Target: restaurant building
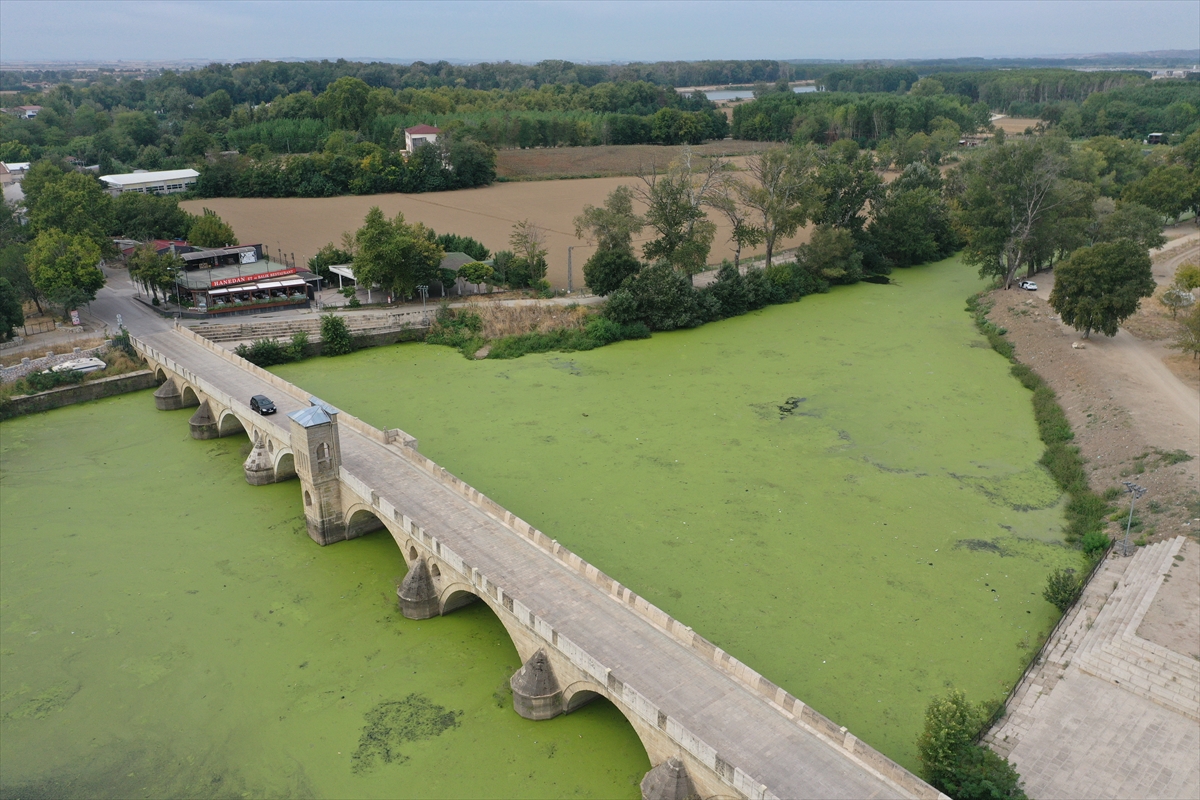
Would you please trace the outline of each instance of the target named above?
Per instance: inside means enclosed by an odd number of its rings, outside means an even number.
[[[309,306],[314,296],[319,276],[290,264],[275,262],[264,257],[262,244],[207,249],[189,248],[189,252],[176,252],[186,265],[179,275],[179,293],[184,305],[207,315],[217,315],[258,312]]]

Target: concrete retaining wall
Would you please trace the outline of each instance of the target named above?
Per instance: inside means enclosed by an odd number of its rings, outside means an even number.
[[[54,409],[73,404],[91,401],[121,394],[153,388],[158,385],[153,372],[148,369],[105,378],[81,384],[60,387],[36,394],[15,396],[0,407],[0,420]]]
[[[8,383],[21,379],[34,372],[43,371],[63,362],[84,357],[95,356],[99,357],[111,344],[111,340],[106,340],[103,344],[87,349],[75,348],[73,353],[56,354],[34,359],[23,358],[21,363],[8,367],[0,368],[0,382]]]

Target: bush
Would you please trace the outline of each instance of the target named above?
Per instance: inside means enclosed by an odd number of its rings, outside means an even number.
[[[443,302],[437,311],[435,321],[426,338],[427,343],[449,346],[460,350],[465,356],[470,357],[483,346],[484,340],[480,334],[484,325],[479,315],[471,311],[451,309],[447,302]]]
[[[248,345],[244,344],[238,345],[235,349],[235,354],[260,367],[268,367],[289,362],[294,360],[288,352],[288,348],[279,342],[269,339],[259,339]]]
[[[1008,762],[991,751],[973,743],[994,715],[990,713],[986,704],[974,705],[968,702],[964,692],[952,688],[947,695],[933,698],[926,711],[924,728],[917,741],[918,753],[924,777],[936,788],[959,800],[982,798],[1008,798],[1024,800],[1025,796],[1020,787],[1020,777]]]
[[[322,355],[329,356],[343,355],[351,352],[355,349],[353,339],[344,320],[333,314],[326,314],[321,317],[321,327]]]
[[[309,343],[309,337],[307,331],[298,331],[291,336],[291,341],[286,350],[287,355],[290,361],[298,361],[302,360],[306,357],[306,353]]]
[[[605,316],[622,325],[641,323],[654,332],[694,327],[708,320],[712,301],[700,301],[701,294],[694,289],[689,278],[665,263],[659,263],[645,268],[637,274],[626,279],[620,288],[610,296],[604,312]]]
[[[598,251],[588,259],[583,268],[586,285],[597,295],[606,296],[617,290],[626,278],[636,274],[642,267],[641,262],[628,252],[610,249]]]
[[[1065,613],[1079,596],[1082,590],[1082,582],[1072,569],[1057,569],[1048,576],[1046,586],[1043,591],[1044,599],[1056,606],[1060,611]]]
[[[85,373],[73,370],[57,372],[36,372],[29,375],[24,379],[24,384],[30,392],[43,392],[61,386],[82,383],[85,378]]]
[[[1099,531],[1089,531],[1083,535],[1081,542],[1081,546],[1086,555],[1093,556],[1100,554],[1110,546],[1111,540],[1107,534]]]

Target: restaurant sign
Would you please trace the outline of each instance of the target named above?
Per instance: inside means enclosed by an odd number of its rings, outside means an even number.
[[[211,282],[210,287],[213,288],[251,282],[296,274],[299,270],[295,268],[290,268],[286,269],[273,271],[246,276],[241,276],[216,280]]]

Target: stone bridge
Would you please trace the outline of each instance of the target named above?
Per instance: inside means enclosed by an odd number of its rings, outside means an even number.
[[[397,429],[376,429],[183,328],[133,340],[162,383],[154,395],[158,409],[197,408],[189,422],[193,437],[203,439],[245,432],[255,444],[244,466],[247,481],[256,485],[297,478],[309,535],[322,546],[385,527],[403,554],[409,571],[397,593],[403,615],[416,620],[439,616],[471,602],[484,601],[507,630],[524,665],[511,679],[516,712],[530,719],[548,719],[602,696],[619,709],[639,736],[654,767],[641,782],[646,798],[940,798],[939,792],[612,578],[418,453],[416,440]],[[254,393],[272,397],[280,412],[266,418],[252,412],[247,404]]]

